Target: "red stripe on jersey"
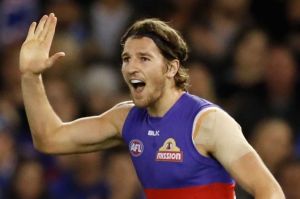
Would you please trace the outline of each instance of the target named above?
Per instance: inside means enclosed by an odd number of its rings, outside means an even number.
[[[181,188],[167,189],[145,189],[145,194],[146,192],[147,199],[234,199],[235,197],[234,188],[234,184],[217,183],[213,183],[215,184],[211,184],[202,186],[197,186]]]

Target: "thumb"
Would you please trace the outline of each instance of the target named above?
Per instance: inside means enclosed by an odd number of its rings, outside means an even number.
[[[52,66],[56,61],[62,57],[66,56],[65,55],[65,53],[63,52],[59,52],[57,53],[56,53],[49,58],[46,63],[47,67],[47,68]]]

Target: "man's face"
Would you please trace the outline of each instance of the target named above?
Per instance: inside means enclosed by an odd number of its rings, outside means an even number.
[[[161,53],[159,49],[153,41],[153,40],[147,37],[140,38],[128,38],[124,45],[124,49],[122,55],[122,73],[125,80],[129,87],[132,98],[136,106],[143,107],[147,107],[153,105],[162,95],[165,88],[166,79],[165,75],[166,67],[166,61]]]

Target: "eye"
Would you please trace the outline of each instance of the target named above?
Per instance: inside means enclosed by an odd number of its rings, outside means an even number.
[[[122,61],[123,63],[127,63],[129,61],[129,57],[122,57]]]
[[[141,57],[141,59],[143,62],[148,61],[149,61],[151,60],[147,57],[143,57],[145,56]]]

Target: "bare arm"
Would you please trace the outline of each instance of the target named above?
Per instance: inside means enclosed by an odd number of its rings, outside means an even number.
[[[47,98],[42,80],[42,72],[53,65],[58,58],[64,56],[63,52],[56,53],[49,58],[49,53],[55,30],[57,20],[53,13],[48,16],[44,16],[37,26],[35,22],[31,24],[27,37],[22,46],[20,54],[20,70],[22,74],[21,80],[22,84],[22,90],[26,112],[32,134],[33,141],[36,148],[47,153],[76,153],[93,151],[109,147],[120,143],[120,132],[126,117],[132,105],[125,103],[117,106],[99,116],[84,118],[73,121],[74,122],[63,123],[53,110]]]
[[[283,199],[285,198],[282,190],[280,186],[270,172],[266,167],[256,152],[253,151],[246,154],[239,158],[230,165],[228,169],[231,174],[242,187],[250,193],[257,199]]]
[[[225,168],[237,182],[240,185],[257,199],[285,199],[284,195],[279,185],[255,151],[247,142],[242,133],[240,126],[226,113],[220,109],[216,108],[210,110],[200,118],[202,121],[197,134],[195,131],[195,136],[194,138],[198,151],[204,155],[212,154]]]

